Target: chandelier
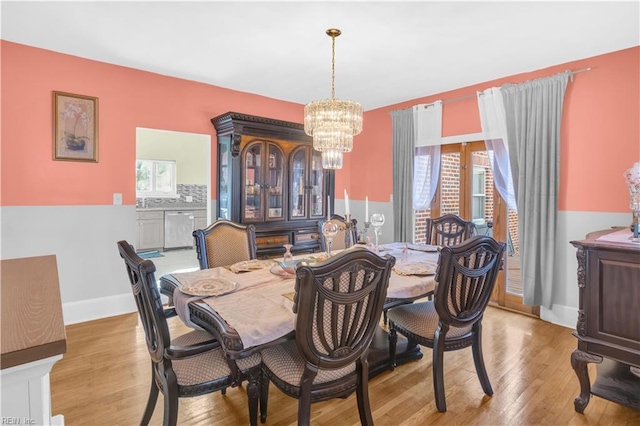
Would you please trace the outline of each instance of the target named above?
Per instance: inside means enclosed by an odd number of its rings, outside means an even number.
[[[313,137],[313,149],[323,152],[323,167],[337,169],[342,168],[342,153],[351,151],[353,147],[353,137],[362,131],[363,113],[362,106],[354,101],[335,99],[335,40],[342,32],[337,29],[328,29],[325,33],[332,38],[332,86],[331,99],[325,99],[311,102],[304,107],[304,129],[306,134]],[[328,150],[328,154],[324,154]]]

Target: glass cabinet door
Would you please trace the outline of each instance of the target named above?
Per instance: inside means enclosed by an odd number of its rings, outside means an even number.
[[[325,181],[324,170],[322,167],[322,158],[320,152],[312,150],[309,182],[310,186],[310,205],[309,209],[310,217],[314,218],[318,217],[318,218],[326,216],[324,207],[326,202],[324,183]]]
[[[283,151],[279,147],[271,143],[267,143],[267,149],[268,153],[266,170],[267,176],[266,180],[267,216],[267,220],[282,220],[286,212],[284,208],[284,194],[285,170],[284,166],[285,164]]]
[[[291,179],[289,183],[290,193],[290,219],[306,218],[307,214],[307,178],[306,174],[307,162],[307,149],[304,147],[300,147],[293,151],[290,161]]]
[[[218,218],[231,220],[231,208],[230,204],[231,200],[231,166],[230,161],[231,157],[230,146],[230,141],[227,140],[219,144],[219,151],[218,160],[219,164],[218,169],[218,176],[219,182],[218,186],[219,190],[218,197]]]
[[[243,207],[243,221],[252,222],[256,222],[261,221],[263,217],[262,198],[262,193],[261,189],[263,185],[262,178],[262,159],[263,141],[257,141],[248,144],[243,153],[242,160],[245,163],[243,181],[243,196],[244,200]]]

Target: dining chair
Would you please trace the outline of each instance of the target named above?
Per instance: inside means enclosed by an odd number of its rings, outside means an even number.
[[[314,266],[302,265],[297,270],[293,311],[297,314],[294,340],[261,351],[263,361],[260,391],[260,405],[266,416],[269,386],[270,382],[287,395],[298,399],[298,425],[310,425],[311,403],[337,397],[346,397],[355,390],[360,420],[363,425],[373,425],[368,394],[368,350],[379,323],[382,307],[386,296],[389,278],[395,259],[388,255],[381,257],[365,248],[356,247],[352,250],[346,251]]]
[[[357,221],[355,218],[348,221],[342,216],[333,214],[329,222],[338,225],[338,233],[333,237],[332,250],[340,250],[348,248],[357,243]],[[328,221],[325,220],[318,221],[318,225],[320,240],[320,247],[323,252],[327,250],[325,238],[322,231],[324,223]]]
[[[195,230],[193,233],[196,243],[197,254],[200,265],[200,269],[205,269],[230,265],[242,261],[256,259],[256,245],[255,226],[250,224],[246,226],[224,219],[220,219],[215,222],[204,229]]]
[[[140,258],[130,244],[120,240],[117,244],[121,256],[124,260],[139,314],[151,360],[152,375],[150,392],[141,423],[146,426],[151,419],[157,400],[159,391],[163,393],[164,399],[163,425],[176,425],[178,416],[178,398],[197,396],[219,391],[224,393],[227,387],[236,386],[246,378],[249,382],[247,389],[250,421],[251,425],[257,425],[257,410],[260,369],[260,355],[256,354],[236,362],[227,359],[217,339],[212,335],[203,331],[192,331],[172,339],[155,278],[155,266],[152,261]]]
[[[437,218],[426,218],[426,243],[429,244],[443,246],[449,246],[459,244],[472,236],[473,228],[473,222],[469,222],[456,215],[450,214],[446,214]]]
[[[432,364],[434,389],[437,409],[441,412],[446,411],[446,405],[444,387],[443,360],[443,352],[461,349],[471,346],[476,371],[485,394],[491,396],[493,392],[485,367],[482,352],[482,323],[483,314],[491,296],[497,275],[501,267],[506,244],[495,240],[488,236],[475,236],[456,246],[445,247],[441,249],[436,276],[436,286],[433,300],[393,308],[388,311],[390,333],[389,338],[391,365],[395,368],[395,356],[398,331],[411,341],[432,348]]]

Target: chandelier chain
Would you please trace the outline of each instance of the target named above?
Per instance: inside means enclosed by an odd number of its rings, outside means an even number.
[[[335,39],[336,35],[331,35],[332,39],[332,96],[331,100],[335,100]]]

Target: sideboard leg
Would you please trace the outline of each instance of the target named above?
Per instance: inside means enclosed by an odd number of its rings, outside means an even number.
[[[602,362],[603,358],[599,356],[590,354],[577,349],[573,351],[571,358],[571,364],[579,380],[581,390],[580,395],[575,398],[574,403],[575,411],[582,414],[589,402],[591,393],[590,390],[590,382],[588,372],[587,364],[594,362],[598,363]]]

